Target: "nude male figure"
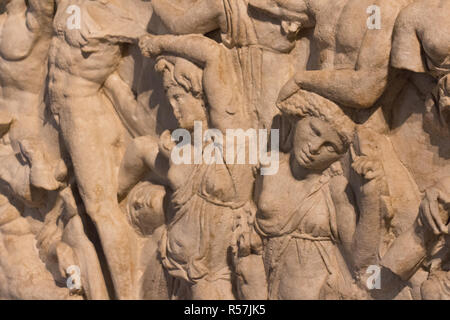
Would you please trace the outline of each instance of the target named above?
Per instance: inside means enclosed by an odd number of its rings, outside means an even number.
[[[9,113],[11,117],[9,139],[14,152],[21,155],[30,167],[30,182],[33,186],[47,190],[56,190],[60,185],[56,178],[65,168],[58,158],[58,154],[51,159],[49,146],[42,142],[43,138],[44,91],[47,72],[46,63],[52,32],[51,28],[54,10],[54,1],[47,0],[43,1],[32,0],[28,2],[23,0],[1,0],[0,4],[5,9],[0,15],[0,109],[4,114]]]
[[[138,293],[134,284],[137,278],[134,262],[135,254],[135,235],[120,208],[117,199],[117,180],[120,160],[124,151],[127,135],[110,101],[105,94],[105,83],[111,75],[115,74],[123,55],[127,43],[143,34],[145,30],[127,18],[123,2],[118,0],[101,1],[89,0],[58,0],[54,26],[55,35],[52,40],[50,55],[49,88],[52,110],[59,120],[62,136],[72,160],[79,191],[88,214],[96,226],[111,273],[117,299],[135,299]],[[68,28],[67,20],[71,16],[66,10],[71,5],[77,5],[81,10],[81,28]],[[107,38],[113,35],[114,39]]]

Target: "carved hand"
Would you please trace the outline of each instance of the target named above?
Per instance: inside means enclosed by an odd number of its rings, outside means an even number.
[[[373,180],[381,178],[384,176],[384,172],[383,167],[381,161],[373,157],[365,156],[358,156],[353,159],[352,167],[355,171],[363,177],[368,180]]]
[[[157,40],[157,36],[149,34],[142,36],[139,41],[139,46],[143,55],[149,57],[155,57],[161,54],[162,52],[161,48],[159,45],[159,41]]]
[[[284,85],[279,94],[278,98],[277,103],[283,102],[284,101],[300,90],[300,89],[295,80],[295,78],[292,78]]]
[[[450,233],[448,221],[449,220],[450,202],[450,189],[444,187],[445,182],[444,183],[440,183],[426,190],[424,199],[422,201],[420,208],[420,217],[425,224],[432,230],[435,235],[446,234]],[[450,178],[447,178],[443,181],[449,182]]]

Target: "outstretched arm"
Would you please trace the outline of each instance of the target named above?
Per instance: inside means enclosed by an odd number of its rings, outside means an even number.
[[[365,272],[365,268],[372,264],[376,264],[378,259],[378,250],[381,233],[381,223],[382,209],[380,203],[384,200],[380,191],[385,187],[383,183],[384,172],[379,162],[372,157],[364,156],[356,156],[352,146],[351,149],[351,157],[353,161],[352,166],[356,173],[360,175],[364,180],[360,190],[361,199],[358,203],[359,207],[359,217],[357,220],[355,196],[346,177],[340,175],[332,178],[330,185],[330,189],[333,201],[336,209],[337,227],[339,238],[345,251],[348,260],[354,267],[356,272]]]
[[[360,201],[358,202],[360,214],[353,238],[352,251],[353,261],[357,271],[361,271],[365,272],[365,268],[378,262],[378,252],[382,229],[382,216],[387,214],[382,209],[388,207],[390,199],[385,196],[387,188],[383,166],[376,155],[368,156],[357,156],[351,147],[352,169],[362,177],[359,195]],[[384,201],[386,204],[382,205]]]
[[[389,54],[391,46],[391,36],[386,30],[368,30],[365,37],[355,69],[304,71],[298,72],[285,86],[280,93],[279,99],[284,100],[299,88],[316,93],[339,104],[339,105],[358,109],[371,108],[381,96],[385,90],[388,84],[389,62]]]
[[[28,7],[25,0],[13,0],[7,5],[6,16],[1,34],[0,49],[1,56],[7,60],[20,60],[26,58],[31,52],[34,47],[37,40],[42,36],[51,36],[53,12],[54,12],[54,0],[32,0],[28,1]]]
[[[160,18],[171,33],[178,34],[188,34],[195,33],[204,34],[220,27],[220,20],[224,15],[224,11],[223,0],[198,0],[187,8],[189,9],[183,9],[173,4],[171,0],[152,0],[152,4],[154,11]]]

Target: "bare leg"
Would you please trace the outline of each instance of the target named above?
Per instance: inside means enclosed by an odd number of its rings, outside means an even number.
[[[86,295],[89,300],[105,300],[109,299],[105,283],[98,258],[97,254],[93,245],[89,240],[84,232],[83,225],[80,217],[78,214],[77,207],[70,188],[68,188],[61,193],[64,200],[66,213],[68,216],[68,220],[63,233],[62,244],[67,244],[71,249],[79,264],[81,275],[82,286]],[[63,267],[65,272],[70,265],[67,265]]]
[[[117,198],[119,161],[123,153],[123,143],[121,134],[117,128],[120,128],[120,123],[106,99],[100,95],[78,99],[67,100],[60,113],[60,122],[63,135],[75,169],[75,174],[80,192],[88,214],[96,226],[108,263],[118,299],[134,299],[137,294],[135,287],[135,265],[134,260],[136,236],[127,221],[118,204]]]
[[[36,250],[36,241],[28,223],[20,214],[4,195],[0,195],[0,299],[70,299],[68,289],[58,287],[49,271],[45,267],[44,263],[40,259]],[[78,299],[81,297],[72,297]]]

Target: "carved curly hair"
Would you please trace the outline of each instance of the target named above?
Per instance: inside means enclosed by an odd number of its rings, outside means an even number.
[[[277,103],[277,106],[283,115],[292,116],[297,120],[307,117],[315,117],[329,123],[336,131],[346,146],[350,145],[353,140],[356,127],[355,123],[348,117],[340,107],[333,102],[317,94],[303,90],[299,90],[294,94],[283,101]]]
[[[192,94],[196,99],[203,99],[203,86],[202,82],[203,74],[203,70],[195,64],[184,58],[173,56],[161,56],[157,58],[155,66],[156,71],[162,74],[163,78],[163,85],[166,90],[173,86],[180,86],[187,92]]]

